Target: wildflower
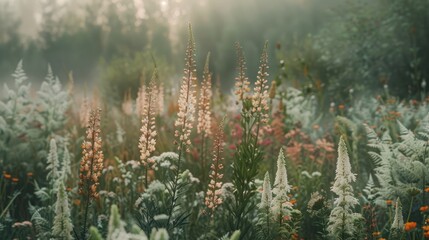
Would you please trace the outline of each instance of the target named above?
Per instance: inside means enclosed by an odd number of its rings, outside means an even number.
[[[73,204],[77,206],[80,206],[81,202],[80,199],[75,199],[74,201],[73,199]]]
[[[53,137],[50,141],[50,145],[49,152],[47,159],[48,166],[47,167],[47,168],[49,171],[47,175],[47,178],[50,182],[53,187],[56,181],[59,177],[60,176],[59,167],[59,161],[58,157],[56,140]]]
[[[200,94],[198,105],[198,118],[197,133],[203,133],[204,136],[211,134],[211,119],[210,104],[212,95],[211,82],[211,75],[209,71],[209,62],[210,52],[207,56],[206,63],[204,69],[204,74],[203,81],[201,85],[201,89]]]
[[[19,182],[19,178],[12,178],[12,182],[16,183]]]
[[[11,179],[11,174],[5,173],[3,175],[5,179]]]
[[[89,111],[90,107],[89,106],[87,97],[84,97],[81,103],[79,111],[79,122],[81,126],[82,127],[86,126],[89,120]]]
[[[52,233],[56,238],[67,239],[73,239],[71,233],[73,229],[73,225],[70,217],[71,213],[67,196],[66,189],[64,185],[63,181],[60,177],[57,184],[58,186],[57,199],[55,205],[55,215],[53,224],[52,229]]]
[[[84,195],[89,194],[93,198],[98,198],[97,187],[99,184],[99,178],[103,169],[103,162],[104,156],[102,150],[101,151],[102,141],[100,135],[100,114],[101,110],[99,108],[98,110],[90,112],[90,116],[86,133],[86,139],[82,144],[82,154],[83,156],[80,165],[80,171],[79,194]]]
[[[276,83],[274,80],[271,84],[271,86],[269,90],[269,97],[270,99],[274,99],[275,98],[276,90]]]
[[[155,118],[157,102],[157,94],[158,92],[155,83],[156,73],[156,69],[149,84],[145,94],[143,105],[141,107],[142,126],[140,130],[141,134],[138,146],[140,150],[140,163],[147,167],[147,160],[150,156],[155,150],[156,144],[156,139],[157,133],[155,127]]]
[[[425,231],[424,233],[424,237],[427,239],[429,239],[429,231]]]
[[[131,91],[129,90],[125,93],[124,98],[124,99],[122,103],[122,109],[125,114],[129,116],[130,115],[132,114],[132,108]]]
[[[393,201],[391,200],[386,200],[386,204],[387,206],[391,206]]]
[[[267,111],[269,110],[268,103],[268,97],[269,99],[268,90],[269,87],[267,83],[268,71],[267,73],[268,65],[267,45],[266,43],[260,59],[260,64],[257,79],[256,83],[255,81],[254,93],[252,97],[252,113],[263,123],[267,123],[268,117]]]
[[[272,192],[276,195],[275,196],[272,202],[273,212],[276,215],[286,215],[283,208],[291,208],[291,203],[289,202],[289,198],[288,194],[291,190],[291,186],[288,183],[286,166],[285,165],[285,160],[284,155],[282,149],[280,149],[277,161],[277,170],[274,185]]]
[[[353,190],[351,183],[355,181],[356,177],[351,171],[351,166],[345,142],[342,136],[339,142],[335,181],[331,189],[339,197],[334,200],[334,207],[330,214],[328,230],[333,236],[337,236],[345,234],[352,235],[356,230],[353,222],[363,217],[361,215],[352,211],[354,206],[359,203],[353,195]]]
[[[409,232],[410,231],[416,228],[417,225],[416,222],[408,222],[404,224],[405,231]]]
[[[23,221],[22,224],[23,226],[32,227],[32,222],[28,221]]]
[[[164,111],[164,87],[163,83],[161,83],[158,89],[158,95],[157,100],[158,98],[158,105],[157,107],[158,111],[156,111],[160,114],[162,114]]]
[[[27,175],[27,177],[30,177],[28,178],[33,177],[33,173],[32,172],[28,172]]]
[[[339,111],[340,110],[344,110],[345,109],[345,105],[341,104],[339,105],[338,106]]]
[[[260,209],[268,209],[268,211],[271,205],[272,197],[272,195],[270,181],[269,174],[270,173],[266,172],[264,179],[262,191],[261,203],[259,204]]]
[[[330,142],[329,142],[324,138],[316,140],[316,144],[318,148],[322,149],[326,152],[334,152],[334,144]]]
[[[143,106],[145,105],[146,99],[146,85],[145,87],[144,85],[140,87],[137,93],[136,104],[136,112],[137,116],[141,117],[144,113]]]
[[[246,62],[243,53],[242,49],[239,43],[236,43],[236,49],[238,57],[238,75],[235,79],[236,81],[235,85],[236,89],[234,93],[237,97],[239,101],[243,101],[247,98],[247,94],[251,91],[249,87],[250,83],[248,80],[248,78],[245,73],[246,69]]]
[[[426,187],[424,190],[425,192],[429,192],[429,187]]]
[[[425,206],[420,207],[420,211],[422,212],[426,212],[429,208],[429,206],[425,205]]]
[[[403,231],[404,227],[404,223],[402,213],[402,206],[399,198],[397,198],[396,205],[395,214],[394,219],[392,224],[391,229],[399,233]]]
[[[329,111],[332,113],[335,111],[335,102],[331,102],[330,105]]]
[[[377,231],[378,232],[373,232],[372,235],[374,237],[379,237],[381,234],[381,232]]]
[[[178,144],[178,150],[181,152],[182,148],[188,152],[189,152],[189,146],[191,145],[190,136],[192,129],[194,120],[194,116],[196,104],[196,73],[195,50],[195,45],[191,30],[191,26],[189,29],[190,34],[186,53],[186,62],[182,82],[179,93],[179,99],[178,101],[179,111],[177,115],[178,117],[175,122],[175,136],[177,139],[176,144]]]
[[[211,180],[208,185],[208,188],[205,199],[205,203],[208,208],[211,209],[213,215],[215,208],[222,203],[222,199],[220,196],[222,193],[222,182],[223,174],[220,173],[223,168],[223,164],[220,162],[224,160],[222,156],[223,150],[223,121],[219,126],[213,146],[213,162],[210,167],[211,171],[209,176]]]

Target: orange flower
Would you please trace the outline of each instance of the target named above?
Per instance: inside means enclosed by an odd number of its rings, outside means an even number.
[[[423,231],[426,231],[424,232],[429,231],[429,226],[422,226]]]
[[[429,239],[429,231],[425,231],[427,232],[424,232],[424,235],[425,239]]]
[[[386,202],[387,206],[391,206],[393,201],[391,200],[386,200]]]
[[[339,110],[344,110],[345,109],[345,105],[341,104],[338,106]]]
[[[409,232],[410,231],[416,228],[417,225],[416,222],[408,222],[404,224],[405,226],[405,231]]]
[[[378,232],[374,232],[372,233],[373,237],[377,237],[381,235],[381,232],[377,231]]]
[[[426,187],[424,190],[425,192],[429,192],[429,187]]]
[[[19,178],[12,178],[12,182],[16,183],[19,182]]]
[[[33,173],[32,172],[28,172],[27,175],[27,177],[32,177],[33,175]]]
[[[11,179],[11,175],[6,173],[4,175],[5,180],[6,179]]]
[[[291,201],[290,199],[290,203],[293,205],[295,205],[297,201],[296,199],[292,199]]]
[[[80,206],[81,202],[79,199],[75,199],[73,202],[73,204],[78,205],[76,206]]]
[[[377,240],[387,240],[384,238],[380,238]]]
[[[425,205],[421,207],[420,208],[421,213],[422,212],[426,212],[429,208],[429,206]]]

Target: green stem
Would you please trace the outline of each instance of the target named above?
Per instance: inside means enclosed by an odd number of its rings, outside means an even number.
[[[409,208],[407,216],[406,223],[409,222],[410,217],[412,209],[412,208],[414,197],[411,198],[411,199]],[[403,239],[405,232],[406,231],[402,231],[402,233],[400,239]]]
[[[90,191],[91,185],[90,183],[91,179],[87,179],[86,184],[86,191],[87,191],[85,207],[84,218],[83,230],[81,235],[81,239],[85,239],[87,228],[87,220],[89,207],[90,199]],[[95,123],[94,121],[92,128],[93,130],[91,136],[91,140],[92,152],[93,154],[91,160],[90,168],[90,172],[89,176],[92,177],[93,173],[94,156],[95,152],[94,145],[95,147]]]
[[[174,178],[173,183],[172,190],[173,194],[172,196],[171,205],[169,209],[168,216],[167,225],[167,229],[169,229],[170,225],[171,216],[172,216],[174,208],[176,207],[176,200],[175,202],[177,188],[177,184],[180,171],[180,166],[182,151],[183,145],[183,141],[180,142],[180,147],[178,160],[177,167],[177,171]]]

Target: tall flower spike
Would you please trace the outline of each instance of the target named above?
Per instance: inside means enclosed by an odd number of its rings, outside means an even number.
[[[59,239],[69,240],[73,239],[71,233],[73,230],[73,225],[70,217],[71,211],[69,207],[69,203],[64,183],[62,178],[58,178],[57,183],[58,187],[57,198],[55,205],[55,215],[52,230],[52,234],[54,238]]]
[[[93,110],[90,113],[88,124],[86,132],[86,138],[82,144],[82,154],[83,156],[80,165],[80,171],[79,194],[86,196],[88,193],[91,198],[98,198],[99,194],[98,193],[97,188],[99,184],[99,179],[101,175],[103,167],[104,156],[102,150],[102,141],[100,135],[100,115],[101,109]]]
[[[160,83],[158,90],[158,114],[161,115],[164,113],[164,84],[162,83]]]
[[[288,207],[292,207],[290,203],[287,201],[289,201],[288,192],[289,194],[291,188],[289,184],[288,183],[286,166],[285,165],[285,159],[282,148],[280,150],[277,162],[277,170],[273,189],[272,191],[275,195],[275,196],[272,202],[273,211],[276,215],[280,215],[278,214],[284,215],[285,213],[283,208]]]
[[[89,120],[89,116],[90,106],[88,98],[85,95],[81,103],[79,111],[79,116],[80,124],[82,128],[86,126]]]
[[[70,163],[71,165],[70,158],[70,154],[66,144],[64,146],[63,161],[61,170],[63,175],[64,181],[67,181],[68,177],[71,176],[71,168]]]
[[[237,66],[238,76],[234,79],[236,80],[235,87],[236,88],[234,93],[237,97],[238,101],[242,101],[248,97],[247,95],[250,91],[248,77],[246,75],[246,63],[243,52],[242,48],[239,43],[236,43],[236,50],[238,58],[238,68]]]
[[[346,145],[342,136],[339,142],[335,181],[331,189],[339,197],[334,200],[334,207],[330,214],[328,230],[333,237],[337,237],[347,235],[353,235],[356,230],[354,223],[356,220],[361,219],[361,215],[353,212],[353,207],[358,203],[357,199],[353,195],[353,190],[351,183],[355,181],[355,175],[351,171],[350,160],[347,151]]]
[[[270,181],[269,174],[267,171],[264,178],[262,193],[260,208],[261,209],[268,209],[271,207],[272,199],[272,194]]]
[[[132,114],[132,108],[131,91],[129,90],[125,93],[124,98],[124,99],[122,103],[122,109],[125,114],[129,116]]]
[[[178,102],[179,108],[178,117],[175,123],[176,130],[175,131],[175,137],[177,138],[178,150],[180,151],[183,149],[189,152],[189,146],[191,145],[190,136],[195,118],[196,98],[196,79],[197,81],[196,72],[195,49],[195,45],[193,37],[192,32],[191,26],[189,24],[189,39],[187,48],[186,53],[186,62],[184,71],[184,75],[182,81],[179,93],[179,98]]]
[[[394,219],[392,224],[391,229],[400,230],[398,231],[403,231],[404,229],[404,222],[402,212],[402,205],[400,201],[399,196],[396,201],[396,206]]]
[[[260,64],[256,83],[255,84],[254,91],[252,99],[252,114],[261,120],[262,123],[267,123],[268,119],[268,115],[269,105],[268,107],[269,94],[268,90],[269,90],[268,80],[267,78],[269,75],[267,71],[268,67],[267,43],[265,43],[264,49],[261,55],[260,60]]]
[[[224,158],[222,157],[223,149],[223,120],[219,126],[214,142],[213,157],[213,162],[211,165],[211,171],[209,176],[211,180],[209,184],[208,183],[208,188],[205,199],[205,203],[208,208],[212,210],[212,215],[216,207],[222,203],[220,196],[222,192],[222,182],[223,174],[220,173],[223,168],[222,162]]]
[[[197,132],[202,133],[206,136],[211,135],[211,113],[210,108],[212,93],[211,75],[209,71],[209,63],[210,53],[208,53],[204,69],[203,81],[201,85],[200,95],[198,105],[198,119]]]
[[[396,201],[396,206],[394,219],[392,224],[390,233],[389,238],[390,239],[401,239],[403,236],[405,229],[405,227],[402,212],[402,206],[399,197],[398,197]]]
[[[57,179],[58,179],[60,175],[59,170],[59,163],[57,149],[56,141],[54,138],[50,140],[50,147],[47,162],[47,170],[49,170],[48,174],[47,175],[47,179],[49,179],[53,186]]]
[[[138,117],[141,117],[144,113],[143,107],[144,107],[146,100],[146,85],[145,87],[144,85],[140,87],[137,93],[136,104],[136,113]]]
[[[156,138],[157,134],[156,129],[155,122],[157,102],[157,97],[158,91],[155,83],[156,73],[156,69],[153,74],[152,78],[147,89],[145,100],[142,110],[143,110],[142,119],[141,135],[138,146],[140,150],[140,160],[141,164],[145,166],[145,184],[147,187],[147,179],[148,163],[147,161],[151,154],[155,151],[156,143]]]

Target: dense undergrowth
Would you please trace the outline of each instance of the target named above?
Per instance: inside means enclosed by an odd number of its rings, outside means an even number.
[[[429,120],[428,101],[425,97],[407,102],[391,96],[387,85],[378,96],[351,96],[347,104],[331,102],[328,112],[320,111],[320,100],[280,81],[272,81],[267,73],[268,63],[267,44],[262,50],[259,69],[252,88],[246,72],[246,61],[240,45],[236,46],[238,59],[235,89],[229,94],[222,93],[213,82],[209,66],[209,54],[202,74],[197,73],[194,38],[190,30],[183,79],[167,89],[156,68],[151,78],[143,81],[136,96],[126,95],[121,106],[105,104],[97,94],[89,94],[82,99],[71,83],[64,88],[49,66],[47,77],[37,92],[32,89],[20,61],[13,76],[14,86],[4,85],[0,103],[0,235],[2,239],[307,239],[429,239],[428,160]]]

